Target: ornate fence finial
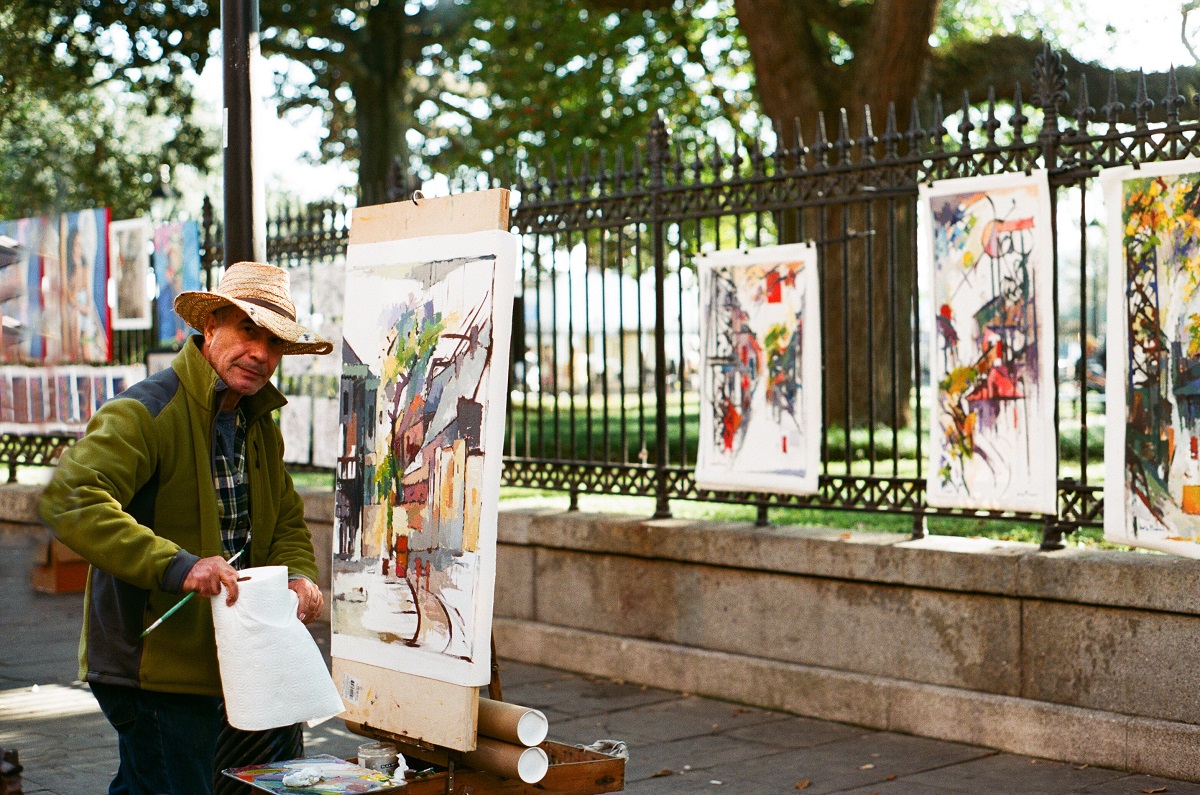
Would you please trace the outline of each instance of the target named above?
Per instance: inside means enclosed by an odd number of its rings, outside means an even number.
[[[824,168],[828,168],[828,151],[831,147],[828,140],[825,117],[823,111],[818,111],[818,126],[813,148],[816,155],[817,165]]]
[[[920,120],[918,100],[914,97],[911,102],[910,113],[910,124],[905,135],[908,141],[908,155],[915,155],[921,153],[921,144],[927,133],[922,127]]]
[[[1144,71],[1139,68],[1139,73],[1136,96],[1133,106],[1135,113],[1135,125],[1139,128],[1147,128],[1149,112],[1154,108],[1154,101],[1149,99],[1146,84]]]
[[[882,138],[884,145],[884,156],[886,160],[892,160],[898,158],[898,146],[900,141],[903,140],[903,136],[898,130],[896,108],[894,101],[889,101],[888,106],[885,130],[884,134]]]
[[[1014,87],[1013,104],[1014,112],[1009,121],[1014,133],[1015,140],[1023,140],[1023,130],[1029,119],[1023,112],[1024,103],[1022,93],[1021,85],[1018,80]]]
[[[663,167],[669,159],[669,136],[663,112],[659,110],[652,119],[647,139],[647,160],[651,170],[651,180],[654,185],[663,185]]]
[[[1043,110],[1043,132],[1050,131],[1058,133],[1059,105],[1069,100],[1069,94],[1066,87],[1066,69],[1059,54],[1046,43],[1043,47],[1043,51],[1035,60],[1035,66],[1033,70],[1033,84],[1034,92],[1031,97],[1031,102]]]
[[[1119,101],[1116,73],[1110,71],[1110,77],[1106,103],[1102,106],[1101,110],[1105,115],[1106,120],[1110,128],[1110,132],[1115,128],[1118,123],[1120,114],[1125,111],[1125,105]]]
[[[857,143],[860,149],[862,158],[864,162],[873,162],[875,158],[874,151],[874,147],[877,141],[874,135],[872,114],[869,105],[864,105],[863,110],[863,134],[857,139]]]
[[[838,156],[837,160],[839,165],[846,165],[850,163],[850,150],[854,144],[849,135],[849,128],[848,113],[846,108],[842,107],[839,111],[839,135],[834,144],[835,150]]]
[[[993,86],[989,86],[988,90],[987,109],[987,117],[983,125],[987,138],[987,142],[989,146],[995,145],[995,134],[1001,125],[995,114],[996,98],[995,90]]]
[[[1166,111],[1168,124],[1178,124],[1180,119],[1179,109],[1188,103],[1186,98],[1178,92],[1175,67],[1171,66],[1169,72],[1166,93],[1163,100],[1163,104]]]
[[[957,129],[960,135],[960,143],[962,149],[971,149],[969,134],[975,129],[975,125],[971,122],[970,117],[971,104],[968,91],[964,89],[962,95],[963,104],[962,111],[962,117]]]
[[[1074,112],[1077,132],[1081,136],[1086,135],[1089,122],[1095,111],[1090,105],[1087,79],[1085,74],[1081,74],[1080,76],[1078,101]]]

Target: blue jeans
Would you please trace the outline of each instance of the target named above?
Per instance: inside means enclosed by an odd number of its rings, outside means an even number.
[[[122,686],[90,683],[90,687],[106,718],[118,733],[120,766],[108,790],[109,795],[210,795],[213,790],[214,760],[217,737],[221,726],[221,700],[215,697],[157,692]]]

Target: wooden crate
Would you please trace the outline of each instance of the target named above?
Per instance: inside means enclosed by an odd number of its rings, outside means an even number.
[[[52,539],[47,542],[42,562],[35,563],[31,570],[30,578],[32,589],[46,593],[63,593],[82,592],[86,586],[89,565],[83,558],[56,539]]]
[[[362,736],[394,743],[411,768],[406,786],[395,791],[410,795],[543,795],[550,793],[588,795],[624,791],[625,760],[620,758],[548,740],[540,745],[550,759],[546,776],[534,785],[482,771],[455,765],[452,784],[447,770],[450,760],[459,755],[425,743],[415,743],[402,736],[346,720],[348,730]],[[437,771],[418,778],[412,778],[411,770],[420,770],[430,765]]]

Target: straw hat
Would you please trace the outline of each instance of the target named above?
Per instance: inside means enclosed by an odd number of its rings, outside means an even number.
[[[177,314],[192,327],[202,331],[210,314],[221,307],[231,305],[242,309],[256,325],[266,329],[287,343],[283,354],[327,354],[333,351],[333,344],[297,323],[295,306],[290,295],[290,278],[285,270],[268,264],[252,262],[239,262],[227,267],[217,288],[211,292],[199,291],[184,291],[175,298],[174,307]]]

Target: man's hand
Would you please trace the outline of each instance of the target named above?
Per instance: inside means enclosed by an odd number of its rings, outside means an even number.
[[[223,583],[227,590],[226,606],[232,606],[238,597],[237,571],[221,556],[213,556],[201,559],[190,570],[182,585],[182,592],[197,592],[200,596],[209,597],[219,594]]]
[[[306,624],[316,619],[320,614],[323,607],[323,597],[319,588],[311,581],[303,577],[298,577],[288,582],[288,587],[296,593],[299,598],[297,613],[299,619]]]

